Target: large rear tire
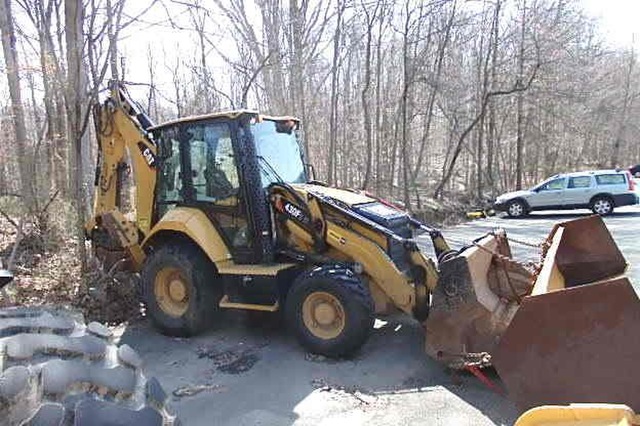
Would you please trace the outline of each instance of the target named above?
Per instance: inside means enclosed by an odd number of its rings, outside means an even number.
[[[14,425],[173,425],[179,423],[166,407],[167,397],[156,378],[147,378],[141,370],[142,361],[138,354],[128,345],[118,347],[112,343],[111,330],[98,323],[90,323],[86,328],[80,316],[68,312],[37,308],[12,308],[0,310],[0,423]]]
[[[221,290],[217,273],[214,265],[198,247],[187,243],[165,244],[150,253],[145,262],[141,275],[142,291],[148,314],[154,324],[162,333],[173,336],[188,337],[200,333],[208,326],[219,309],[218,304],[221,297]]]
[[[319,267],[300,275],[292,285],[289,291],[286,302],[286,319],[300,344],[311,352],[330,357],[343,357],[353,354],[366,342],[372,330],[374,321],[374,306],[369,290],[359,277],[347,267],[331,265]]]

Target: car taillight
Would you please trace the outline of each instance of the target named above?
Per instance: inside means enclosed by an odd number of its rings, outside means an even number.
[[[629,171],[628,173],[627,171],[628,187],[629,191],[634,191],[635,189],[635,182],[634,178]]]

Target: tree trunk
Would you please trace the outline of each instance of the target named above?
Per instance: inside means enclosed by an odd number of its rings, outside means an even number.
[[[491,101],[489,104],[489,118],[488,127],[487,150],[487,160],[486,164],[487,180],[493,196],[495,188],[494,169],[494,147],[496,144],[496,125],[495,102]],[[494,16],[492,24],[491,51],[491,90],[495,89],[497,66],[498,39],[499,35],[499,21],[501,5],[500,0],[498,0],[494,10]]]
[[[329,146],[327,164],[327,180],[330,185],[335,183],[336,177],[335,165],[337,141],[338,117],[338,89],[340,58],[340,51],[342,19],[344,8],[343,0],[338,0],[337,6],[336,29],[334,34],[333,47],[333,56],[331,72],[331,88],[330,111],[329,136]]]
[[[516,189],[518,190],[522,189],[523,177],[523,155],[524,139],[523,128],[524,110],[523,106],[524,96],[524,92],[519,92],[517,98],[517,126],[516,149]],[[521,29],[520,36],[520,42],[518,60],[518,81],[521,86],[524,76],[524,56],[526,9],[526,0],[524,0],[522,7]]]
[[[411,14],[409,10],[409,3],[408,0],[405,6],[406,14],[406,18],[404,23],[402,53],[403,68],[402,89],[400,101],[401,117],[401,147],[403,192],[403,201],[407,210],[411,212],[411,205],[409,187],[409,152],[408,141],[409,137],[408,120],[408,112],[409,88],[411,84],[412,74],[409,69],[410,65],[409,54],[409,31],[411,24]]]
[[[369,101],[369,92],[371,84],[371,51],[372,47],[373,27],[380,4],[381,3],[377,2],[374,10],[370,15],[367,6],[363,5],[363,9],[366,19],[367,32],[366,36],[364,80],[361,95],[361,100],[363,111],[363,122],[365,137],[365,151],[366,149],[365,172],[361,186],[362,190],[367,189],[371,177],[372,169],[373,148],[371,122],[371,115]]]
[[[29,154],[27,146],[28,141],[20,85],[19,65],[16,46],[16,39],[14,27],[14,19],[12,13],[10,0],[0,0],[0,23],[3,51],[6,67],[14,129],[22,195],[26,207],[30,212],[33,208],[35,201],[34,174],[33,160]]]
[[[381,178],[382,168],[381,147],[384,141],[383,129],[382,128],[381,105],[383,101],[381,96],[382,84],[382,42],[384,18],[384,13],[380,12],[379,17],[378,37],[376,47],[376,76],[375,99],[375,124],[376,128],[375,143],[375,178],[376,194],[381,196]]]
[[[77,222],[78,253],[83,273],[86,269],[87,256],[84,240],[85,205],[85,194],[83,182],[83,155],[82,138],[83,134],[82,123],[82,99],[85,92],[84,88],[83,49],[83,20],[84,10],[81,2],[77,0],[65,0],[66,43],[67,49],[67,110],[68,136],[72,146],[71,153],[70,182],[72,186],[72,193],[75,197],[74,203],[76,208]]]
[[[630,49],[628,62],[624,80],[623,104],[617,129],[610,161],[610,166],[613,168],[620,167],[619,160],[619,154],[627,124],[627,119],[628,111],[634,95],[631,92],[630,87],[635,64],[635,54],[632,48]]]

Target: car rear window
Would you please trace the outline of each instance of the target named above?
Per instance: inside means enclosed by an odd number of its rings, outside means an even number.
[[[569,179],[568,188],[587,188],[590,186],[591,182],[591,177],[589,176],[579,176],[577,177],[572,177]]]
[[[597,175],[596,180],[598,185],[611,185],[626,184],[625,178],[623,174],[606,174],[602,175]]]

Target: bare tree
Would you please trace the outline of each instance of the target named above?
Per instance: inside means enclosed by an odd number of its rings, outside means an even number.
[[[18,58],[16,46],[16,37],[10,0],[0,0],[0,23],[3,51],[6,68],[6,72],[11,102],[11,110],[13,119],[16,151],[18,162],[24,203],[28,210],[33,209],[35,201],[33,162],[27,148],[27,135],[20,83],[20,75]]]

